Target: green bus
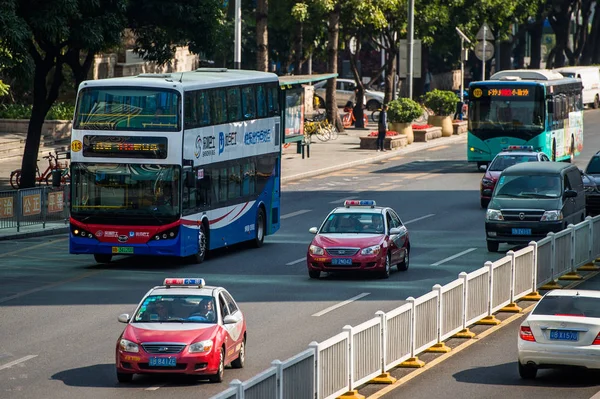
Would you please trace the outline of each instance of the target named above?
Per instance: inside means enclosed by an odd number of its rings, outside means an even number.
[[[527,145],[545,153],[554,161],[572,161],[583,150],[583,117],[582,84],[580,79],[566,78],[558,72],[549,70],[506,70],[495,74],[487,81],[472,82],[469,87],[468,136],[467,157],[469,162],[477,163],[478,168],[489,163],[499,152],[512,145]]]

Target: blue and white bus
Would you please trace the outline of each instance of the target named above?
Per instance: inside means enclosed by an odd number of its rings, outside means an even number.
[[[281,99],[278,78],[275,74],[253,71],[201,68],[190,72],[166,74],[143,74],[135,77],[115,78],[83,82],[79,88],[71,142],[71,181],[70,254],[93,254],[97,262],[110,262],[113,255],[193,256],[198,263],[203,261],[208,251],[249,240],[260,248],[265,236],[277,232],[280,222]]]

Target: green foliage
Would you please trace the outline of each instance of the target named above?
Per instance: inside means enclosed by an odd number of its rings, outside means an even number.
[[[5,96],[10,93],[9,92],[10,86],[6,84],[3,83],[1,79],[0,81],[0,98],[1,96]]]
[[[396,123],[410,123],[414,120],[421,116],[423,112],[423,108],[415,101],[411,99],[407,98],[399,98],[388,103],[388,118],[389,122]]]
[[[0,119],[30,119],[32,110],[32,105],[14,104],[2,104],[0,107]],[[72,120],[74,115],[74,105],[63,103],[57,103],[52,106],[49,111],[46,118],[48,120]]]
[[[446,116],[450,115],[454,113],[456,109],[456,105],[459,101],[459,97],[453,92],[436,89],[427,93],[423,97],[423,102],[425,106],[431,109],[436,115],[441,116]]]

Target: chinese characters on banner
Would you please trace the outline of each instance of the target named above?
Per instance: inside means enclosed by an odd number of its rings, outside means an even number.
[[[25,195],[22,198],[22,215],[27,216],[36,215],[41,213],[41,194],[37,193],[39,194]]]
[[[48,194],[48,213],[62,212],[64,207],[64,194],[61,190],[60,192],[52,192]]]
[[[13,217],[14,213],[13,197],[3,197],[1,198],[0,199],[0,218],[8,218]]]

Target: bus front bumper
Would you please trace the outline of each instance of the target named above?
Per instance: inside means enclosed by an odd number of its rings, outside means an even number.
[[[172,256],[181,256],[181,244],[178,235],[175,239],[152,240],[145,244],[131,244],[109,243],[100,242],[94,238],[90,238],[76,237],[71,234],[69,252],[72,254],[100,254],[123,255],[149,255]]]

